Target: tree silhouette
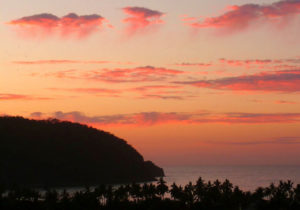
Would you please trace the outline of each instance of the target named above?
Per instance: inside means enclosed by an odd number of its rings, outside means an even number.
[[[131,187],[129,192],[131,196],[134,200],[136,203],[141,197],[142,199],[142,190],[140,184],[134,183],[132,183]]]
[[[114,197],[115,201],[119,202],[123,202],[128,201],[128,199],[129,195],[127,190],[126,187],[125,188],[122,184],[119,188],[114,191]]]
[[[70,198],[70,194],[64,189],[61,194],[60,196],[61,200],[60,198],[60,204],[63,210],[64,209],[70,209],[71,200]]]
[[[194,203],[195,199],[195,195],[194,190],[195,188],[193,184],[191,183],[193,182],[189,182],[184,188],[184,200],[185,204],[189,207],[192,207]]]
[[[200,176],[196,182],[195,189],[194,189],[195,191],[195,195],[198,203],[199,202],[200,202],[204,200],[204,198],[206,191],[206,187],[204,181]]]
[[[28,188],[24,188],[15,186],[9,189],[7,194],[2,195],[0,201],[0,210],[36,210],[40,209],[53,210],[119,210],[145,210],[159,209],[182,210],[194,210],[198,209],[203,210],[300,210],[300,184],[294,187],[292,181],[280,181],[277,185],[271,184],[267,187],[258,187],[254,192],[242,191],[238,186],[234,186],[227,180],[220,182],[219,180],[205,182],[202,178],[199,178],[194,186],[191,181],[183,187],[173,183],[168,191],[164,186],[167,186],[163,178],[158,181],[156,186],[151,183],[145,183],[142,185],[134,183],[130,185],[122,185],[113,187],[110,185],[100,185],[93,190],[89,188],[70,194],[65,190],[58,194],[56,190],[47,188],[43,196],[36,190]],[[170,192],[170,196],[163,196]]]
[[[167,186],[165,181],[164,181],[163,177],[160,177],[160,178],[157,183],[157,187],[156,187],[158,195],[160,195],[161,198],[164,198],[165,193],[168,192],[168,186]]]
[[[173,199],[177,200],[181,200],[182,196],[182,188],[178,187],[175,182],[171,185],[170,193]]]

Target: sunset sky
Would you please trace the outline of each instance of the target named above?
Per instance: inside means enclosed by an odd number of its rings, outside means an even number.
[[[1,0],[0,16],[0,115],[20,116],[37,119],[55,118],[83,123],[108,131],[124,139],[138,150],[144,157],[162,166],[170,165],[273,164],[300,165],[300,0],[180,0],[21,0]]]

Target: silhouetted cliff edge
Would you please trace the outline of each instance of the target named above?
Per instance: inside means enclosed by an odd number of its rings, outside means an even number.
[[[15,184],[29,186],[74,186],[87,185],[108,184],[132,182],[147,181],[152,181],[157,177],[164,176],[163,170],[150,161],[144,161],[143,157],[131,146],[121,139],[107,132],[92,128],[85,125],[52,119],[48,120],[31,120],[20,117],[0,117],[0,184]]]

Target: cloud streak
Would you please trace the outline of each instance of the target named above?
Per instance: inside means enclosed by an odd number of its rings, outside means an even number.
[[[120,96],[125,97],[122,93],[129,93],[138,94],[135,98],[140,99],[152,99],[175,100],[182,100],[188,98],[194,97],[195,96],[191,96],[181,95],[186,92],[177,89],[181,88],[181,86],[174,86],[154,85],[152,86],[142,86],[134,88],[113,89],[101,88],[47,88],[47,90],[56,91],[74,92],[75,93],[90,94],[97,97],[122,97]]]
[[[114,89],[98,88],[47,88],[48,90],[55,91],[60,91],[71,92],[85,94],[90,94],[97,97],[120,97],[120,93],[121,94],[124,92],[121,90]]]
[[[242,76],[232,77],[227,77],[219,79],[211,80],[185,81],[187,82],[174,82],[180,84],[186,84],[201,88],[207,88],[221,90],[244,91],[252,91],[279,92],[283,92],[287,93],[294,92],[300,92],[300,70],[287,70],[283,71],[262,72],[258,74]]]
[[[23,17],[22,18],[10,21],[8,24],[14,27],[19,34],[26,37],[33,38],[37,37],[42,38],[53,36],[58,36],[62,38],[83,38],[87,37],[103,28],[104,22],[107,22],[107,20],[101,16],[96,14],[88,15],[84,15],[80,16],[74,13],[71,13],[67,15],[62,17],[58,17],[52,14],[45,13],[35,15]]]
[[[142,7],[126,7],[122,9],[124,13],[130,17],[123,19],[123,22],[127,24],[127,26],[126,30],[129,35],[132,35],[145,30],[145,29],[149,29],[150,26],[158,25],[164,23],[162,19],[161,18],[164,14],[164,13],[154,10],[149,9]]]
[[[294,137],[282,137],[274,138],[269,140],[253,141],[228,141],[224,142],[216,141],[205,141],[205,143],[210,144],[219,144],[237,146],[242,146],[261,145],[266,145],[270,144],[277,145],[287,145],[300,144],[300,137],[296,136]]]
[[[62,78],[67,79],[81,79],[101,82],[112,83],[127,83],[144,82],[163,81],[174,76],[183,74],[186,72],[178,70],[170,69],[161,67],[147,66],[140,66],[142,67],[130,68],[124,68],[106,69],[90,71],[84,71],[84,72],[76,70],[71,70],[61,71],[50,73],[45,74],[45,76],[50,77]],[[33,76],[37,76],[34,73]]]
[[[144,112],[129,114],[104,115],[98,116],[87,116],[82,113],[77,111],[71,112],[65,112],[59,111],[49,115],[44,114],[40,113],[38,117],[53,117],[62,120],[66,120],[89,124],[96,126],[151,126],[161,124],[200,124],[215,123],[238,124],[259,124],[282,123],[300,123],[300,113],[242,113],[238,112],[226,113],[200,112],[189,112],[191,113],[183,112]],[[31,117],[36,117],[36,113],[32,113]]]
[[[300,14],[300,0],[283,0],[270,4],[246,4],[239,6],[236,5],[232,6],[228,6],[227,11],[223,14],[219,16],[215,17],[209,17],[199,21],[195,21],[195,18],[184,18],[185,23],[190,26],[194,28],[207,28],[226,29],[231,32],[241,31],[247,28],[251,25],[255,23],[262,22],[283,24],[287,24],[288,20]]]
[[[85,60],[87,61],[81,60],[33,60],[31,61],[12,61],[13,64],[28,65],[45,65],[68,64],[116,64],[131,65],[135,63],[131,62],[125,62],[100,60]]]
[[[213,65],[210,63],[194,63],[184,62],[182,63],[177,63],[173,64],[176,66],[185,67],[196,67],[194,66],[199,67],[209,67]]]
[[[0,93],[0,101],[4,101],[17,100],[26,100],[24,101],[29,100],[51,100],[51,98],[43,97],[37,97],[28,95],[12,94],[8,94]]]

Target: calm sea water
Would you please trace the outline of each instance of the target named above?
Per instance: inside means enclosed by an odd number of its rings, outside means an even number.
[[[200,176],[206,181],[214,181],[218,179],[223,182],[226,179],[230,180],[232,184],[240,187],[240,189],[253,191],[258,187],[267,187],[272,182],[276,184],[281,180],[285,181],[290,180],[294,182],[295,186],[300,183],[300,166],[174,166],[170,167],[163,167],[166,176],[164,179],[170,187],[174,181],[177,185],[181,185],[183,186],[189,183],[191,181],[194,185]],[[81,190],[86,189],[83,187],[69,187],[65,189],[67,189],[70,194],[74,193]],[[64,188],[57,188],[58,192],[62,192]],[[116,185],[113,187],[117,187],[120,185]],[[42,193],[43,193],[43,189],[40,189]],[[95,186],[91,187],[92,190]]]
[[[165,179],[170,186],[174,182],[177,184],[186,185],[190,180],[193,184],[200,176],[206,181],[213,181],[217,179],[223,181],[226,179],[230,180],[234,185],[238,185],[241,189],[246,190],[254,190],[260,186],[264,187],[268,186],[272,182],[277,183],[281,180],[291,180],[296,184],[300,184],[300,166],[174,166],[170,167],[163,167],[166,175]]]

